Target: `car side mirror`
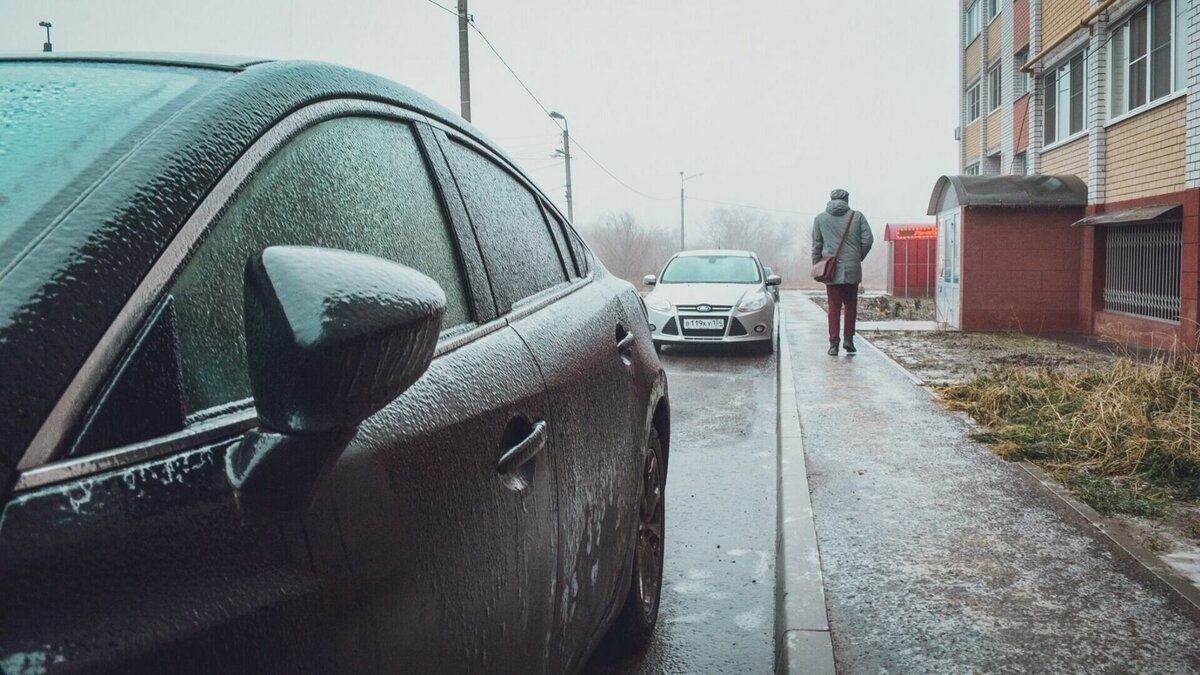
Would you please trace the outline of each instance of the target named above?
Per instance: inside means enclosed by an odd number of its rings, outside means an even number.
[[[647,286],[655,286],[657,282],[657,277],[654,275],[646,275],[643,279],[643,284]]]
[[[314,247],[284,246],[268,248],[248,260],[245,270],[244,307],[249,377],[260,424],[229,455],[229,475],[242,500],[275,510],[293,511],[306,508],[321,477],[330,469],[357,432],[358,425],[417,381],[432,362],[446,304],[445,294],[434,280],[404,265],[363,254]]]
[[[777,286],[781,285],[781,276],[772,274],[767,277],[766,284],[768,286]]]

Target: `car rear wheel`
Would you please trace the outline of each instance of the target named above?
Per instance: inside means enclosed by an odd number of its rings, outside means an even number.
[[[662,583],[665,535],[665,487],[666,471],[661,444],[656,429],[652,428],[648,438],[642,475],[638,528],[636,535],[632,579],[623,607],[612,628],[612,635],[622,647],[631,651],[642,649],[650,639],[657,622]]]

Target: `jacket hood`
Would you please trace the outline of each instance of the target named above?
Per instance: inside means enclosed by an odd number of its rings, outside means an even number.
[[[828,202],[826,208],[826,212],[834,216],[839,216],[849,212],[850,208],[846,201],[838,200],[833,200]]]

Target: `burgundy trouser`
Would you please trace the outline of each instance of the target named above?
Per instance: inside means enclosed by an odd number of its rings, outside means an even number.
[[[827,284],[828,322],[829,340],[839,340],[839,318],[844,305],[845,311],[845,324],[844,333],[847,338],[852,338],[855,334],[855,327],[857,315],[858,284]]]

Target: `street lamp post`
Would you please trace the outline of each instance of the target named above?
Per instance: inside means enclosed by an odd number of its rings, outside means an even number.
[[[563,146],[561,153],[565,161],[565,168],[566,178],[565,193],[567,205],[568,216],[568,220],[573,223],[573,196],[571,170],[571,156],[569,142],[569,125],[565,116],[555,110],[548,114],[552,118],[563,120],[563,125],[562,140]]]
[[[685,192],[684,183],[688,180],[705,175],[701,172],[685,177],[685,172],[680,171],[680,246],[680,250],[686,250],[685,241],[685,213],[684,209],[685,197]]]
[[[468,0],[458,0],[457,6],[458,22],[459,48],[460,83],[460,105],[461,115],[466,121],[471,122],[470,72],[469,63],[469,34],[468,27],[472,18],[468,11]]]
[[[43,52],[52,52],[52,48],[50,32],[52,25],[49,21],[41,21],[38,25],[46,29],[46,40],[43,46]]]

